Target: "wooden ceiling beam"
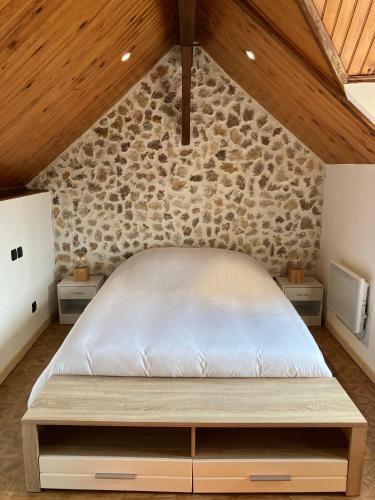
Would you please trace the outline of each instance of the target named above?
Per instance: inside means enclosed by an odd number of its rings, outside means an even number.
[[[190,142],[190,114],[191,92],[191,72],[193,53],[193,46],[195,41],[197,30],[197,21],[198,9],[197,0],[178,0],[179,27],[180,35],[181,55],[182,77],[182,89],[181,112],[182,145],[188,145]]]
[[[181,49],[182,80],[182,91],[181,112],[182,134],[182,145],[188,145],[190,142],[190,113],[191,91],[191,71],[193,51],[192,47],[186,46],[182,46]]]
[[[195,41],[196,31],[197,5],[197,0],[178,0],[179,25],[180,35],[180,42],[181,46],[188,46],[192,47]]]
[[[313,0],[297,0],[297,3],[317,42],[324,57],[332,68],[338,84],[343,88],[344,84],[348,82],[348,75],[332,41],[314,4]]]

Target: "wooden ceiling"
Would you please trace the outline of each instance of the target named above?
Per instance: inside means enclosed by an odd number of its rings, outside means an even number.
[[[255,7],[258,12],[291,44],[295,51],[331,81],[341,87],[345,76],[345,71],[341,64],[341,61],[334,58],[330,58],[330,53],[323,49],[320,42],[312,35],[311,23],[308,22],[308,17],[301,8],[302,3],[295,0],[244,0],[244,4]]]
[[[283,27],[279,29],[279,24],[274,22],[274,30],[264,17],[265,11],[271,18],[273,0],[263,0],[267,6],[260,14],[257,10],[258,2],[247,0],[201,0],[200,22],[201,20],[200,43],[225,71],[303,142],[327,163],[375,163],[375,127],[367,120],[347,101],[340,88],[311,62],[300,56],[296,46],[303,47],[303,36],[297,41],[296,36],[293,43],[281,33],[292,33],[298,20],[296,6],[299,0],[290,0],[287,5],[284,1]],[[256,59],[253,63],[245,55],[245,49],[250,49],[256,53]]]
[[[0,188],[23,185],[47,165],[105,112],[162,57],[177,39],[176,0],[0,0],[0,62],[1,74],[0,95],[2,107],[0,127]],[[312,0],[200,0],[200,42],[216,61],[246,90],[327,163],[375,163],[375,128],[346,100],[342,87],[345,71],[338,61],[329,38],[324,39],[311,14]],[[248,47],[256,53],[256,61],[252,62],[243,55]],[[121,54],[131,50],[131,57],[127,63],[120,63]],[[357,4],[365,4],[366,0],[357,0]]]
[[[164,55],[176,39],[176,17],[175,0],[0,0],[0,60],[1,76],[0,93],[1,105],[0,138],[0,187],[23,185],[30,180],[79,136],[107,110]],[[127,51],[131,51],[131,57],[127,63],[121,63],[121,55]]]
[[[316,8],[321,18],[328,33],[331,37],[334,45],[349,76],[358,79],[374,78],[375,72],[375,0],[314,0]]]

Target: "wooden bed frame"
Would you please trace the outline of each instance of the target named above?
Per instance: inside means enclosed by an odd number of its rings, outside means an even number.
[[[212,379],[103,377],[89,376],[52,376],[22,420],[22,429],[27,491],[38,492],[42,488],[215,493],[268,492],[344,492],[348,495],[359,495],[362,476],[367,423],[335,378],[287,379]]]

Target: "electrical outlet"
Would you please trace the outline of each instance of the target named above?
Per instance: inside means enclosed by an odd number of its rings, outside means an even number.
[[[32,313],[35,313],[37,310],[37,303],[35,300],[32,304]]]
[[[11,252],[11,260],[14,261],[17,259],[17,249],[12,249]]]
[[[22,246],[21,246],[17,248],[17,256],[18,258],[22,258],[23,256],[23,251]]]

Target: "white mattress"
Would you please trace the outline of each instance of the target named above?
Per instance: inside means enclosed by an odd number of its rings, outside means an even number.
[[[225,250],[209,249],[164,248],[141,251],[118,267],[88,306],[34,386],[29,401],[29,405],[52,374],[169,377],[329,377],[331,374],[315,341],[293,307],[264,268],[246,255]]]

